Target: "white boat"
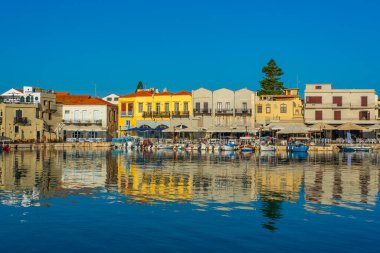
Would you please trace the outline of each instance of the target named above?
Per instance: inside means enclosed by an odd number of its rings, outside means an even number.
[[[157,147],[157,149],[168,149],[173,150],[174,146],[174,145],[159,144]]]
[[[275,151],[276,149],[277,148],[273,145],[268,144],[270,145],[262,145],[261,143],[260,147],[260,151]]]
[[[237,145],[233,143],[226,143],[228,144],[224,144],[222,147],[222,150],[225,151],[234,151],[238,149],[238,145]]]

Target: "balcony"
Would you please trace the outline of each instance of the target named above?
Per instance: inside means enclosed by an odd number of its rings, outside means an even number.
[[[148,118],[148,117],[152,118],[153,116],[153,112],[143,112],[142,114],[143,118]]]
[[[232,109],[215,109],[215,115],[218,116],[224,116],[233,115],[234,110]]]
[[[43,111],[45,113],[55,113],[57,110],[57,105],[53,104],[54,105],[50,105],[47,109],[46,107]]]
[[[30,122],[27,117],[15,117],[14,120],[14,124],[26,125],[30,125]]]
[[[242,109],[235,109],[235,115],[244,116],[251,116],[252,114],[252,109],[244,108]]]
[[[170,118],[170,112],[154,112],[153,115],[154,118]]]
[[[337,108],[346,109],[361,109],[372,108],[376,108],[376,104],[369,104],[365,106],[360,104],[347,103],[343,103],[339,105],[338,104],[330,103],[324,103],[318,104],[306,103],[305,106],[306,109],[339,109]]]
[[[188,117],[189,117],[189,112],[187,111],[173,111],[171,114],[173,118],[180,118],[185,117],[183,118]]]
[[[121,111],[120,116],[121,117],[133,117],[133,111]]]
[[[102,120],[64,120],[64,123],[68,125],[102,125]]]
[[[210,109],[194,109],[193,111],[193,115],[196,116],[210,115],[212,114],[212,110]]]

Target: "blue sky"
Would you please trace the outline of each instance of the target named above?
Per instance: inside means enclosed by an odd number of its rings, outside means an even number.
[[[222,0],[212,1],[173,1],[114,1],[110,0],[10,1],[0,0],[0,90],[27,85],[33,85],[76,93],[94,94],[94,83],[97,84],[98,96],[112,92],[126,94],[134,90],[138,81],[142,80],[146,86],[153,86],[161,89],[165,87],[172,91],[196,89],[200,86],[212,89],[223,87],[235,89],[246,87],[257,91],[262,76],[261,69],[270,58],[274,58],[285,73],[282,79],[287,87],[295,87],[298,74],[301,90],[305,83],[331,83],[338,88],[378,88],[380,81],[380,14],[380,1],[373,0],[359,1],[328,1],[324,0],[314,1],[305,0],[227,1]]]

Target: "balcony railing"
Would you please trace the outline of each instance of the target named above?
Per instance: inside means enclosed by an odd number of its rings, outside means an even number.
[[[212,114],[212,110],[210,109],[193,109],[193,113],[195,116],[204,115],[210,115]]]
[[[153,117],[153,112],[143,112],[142,116],[145,118],[149,117]]]
[[[250,115],[248,116],[252,115],[252,109],[244,108],[242,109],[235,109],[235,115]]]
[[[30,122],[27,117],[15,117],[14,120],[14,124],[16,124],[29,125],[30,123]]]
[[[79,125],[102,125],[102,120],[64,120],[65,125],[66,124]]]
[[[233,109],[215,109],[215,115],[233,115],[233,111],[234,113]]]
[[[120,116],[123,117],[133,117],[133,111],[121,111]]]
[[[187,111],[174,111],[171,113],[172,117],[189,117],[189,112]]]
[[[170,116],[170,112],[154,112],[153,115],[153,117],[158,118],[169,118]]]

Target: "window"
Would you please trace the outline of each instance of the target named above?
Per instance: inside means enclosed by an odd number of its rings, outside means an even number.
[[[287,113],[287,105],[285,104],[281,104],[280,109],[280,113]]]
[[[361,106],[368,106],[368,97],[366,96],[362,96],[361,99]]]
[[[147,106],[147,112],[150,113],[152,112],[152,103],[148,103]]]
[[[222,111],[222,102],[217,102],[217,111],[220,112]]]
[[[69,110],[65,110],[64,113],[64,121],[69,121],[70,119],[70,111]]]
[[[128,103],[128,114],[126,115],[131,116],[133,116],[134,105],[133,107],[134,104],[132,103]]]
[[[320,86],[315,86],[315,89],[320,89],[318,90],[322,89],[322,86],[318,85]]]
[[[93,117],[94,121],[100,120],[100,114],[99,110],[94,110],[93,113]]]
[[[72,138],[81,138],[81,132],[77,131],[73,131],[75,132],[72,132]]]
[[[360,111],[359,114],[359,120],[370,120],[370,112],[366,111]]]
[[[80,111],[79,110],[75,110],[74,113],[74,120],[75,122],[79,122],[80,120]]]
[[[15,133],[18,133],[19,131],[19,126],[15,126]]]
[[[126,120],[125,122],[125,126],[126,128],[130,128],[130,120]]]
[[[247,111],[248,109],[247,104],[248,103],[244,102],[243,101],[242,106],[243,111]]]
[[[160,103],[156,103],[156,113],[160,113]]]
[[[126,114],[126,103],[121,103],[121,111],[120,109],[121,113],[121,116],[125,116]]]
[[[333,104],[336,104],[338,106],[342,106],[342,97],[340,96],[333,96]]]
[[[88,138],[97,138],[98,134],[98,133],[94,131],[90,131],[88,134]]]
[[[28,103],[32,102],[32,100],[33,100],[31,96],[27,96],[26,99],[27,104]]]
[[[257,113],[262,113],[262,105],[258,105],[257,109]]]
[[[106,99],[108,100],[107,101],[111,102],[112,100],[112,98],[110,97]]]
[[[165,111],[167,114],[170,110],[169,109],[169,104],[167,101],[165,104]]]
[[[143,111],[143,103],[139,102],[141,103],[138,103],[138,109],[139,113],[142,113]]]
[[[25,102],[25,98],[23,97],[21,97],[20,100],[21,103],[24,103]]]
[[[174,110],[175,112],[179,112],[179,102],[175,102],[174,106]]]
[[[209,109],[208,108],[208,102],[204,102],[203,105],[203,111],[207,113]]]
[[[226,102],[225,104],[225,108],[226,110],[230,110],[230,102]]]
[[[188,106],[188,102],[184,102],[184,112],[188,112],[188,108],[189,110]]]
[[[315,120],[322,120],[323,119],[323,115],[322,111],[315,111]]]
[[[18,109],[17,111],[16,109],[16,116],[15,114],[16,118],[22,118],[22,110]]]
[[[321,104],[322,102],[322,97],[320,96],[307,96],[306,98],[306,102],[312,104]]]
[[[114,101],[118,101],[118,97],[114,97],[113,101],[114,99]]]
[[[36,108],[36,118],[38,119],[40,116],[40,109],[38,108]]]
[[[197,112],[200,112],[200,102],[196,102],[195,104],[195,108]]]
[[[35,97],[35,101],[38,101],[39,98],[37,97]]]
[[[87,121],[88,119],[87,110],[82,110],[82,119],[83,121]]]
[[[297,108],[295,111],[295,115],[299,115],[299,110]]]
[[[272,105],[268,104],[266,106],[266,113],[270,113],[271,111],[271,106]]]
[[[334,120],[341,120],[341,111],[334,111]]]

